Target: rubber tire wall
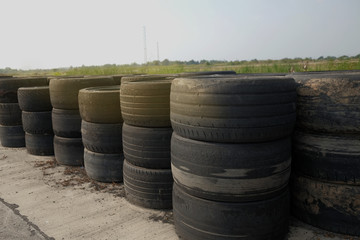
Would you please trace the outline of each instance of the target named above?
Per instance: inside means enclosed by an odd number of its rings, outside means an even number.
[[[216,201],[240,202],[260,200],[276,196],[283,192],[288,184],[291,168],[291,140],[289,137],[275,141],[260,143],[235,144],[203,142],[184,138],[173,132],[171,143],[171,154],[172,172],[175,182],[187,192],[193,196]]]
[[[171,123],[173,128],[176,133],[184,137],[197,140],[215,142],[255,142],[270,141],[288,136],[292,133],[296,118],[295,105],[296,96],[294,79],[290,78],[272,76],[262,77],[242,77],[238,76],[228,77],[223,77],[215,76],[184,78],[178,78],[173,81],[171,89],[170,101],[171,115]]]
[[[125,123],[124,122],[122,131],[123,145],[123,149],[126,160],[133,165],[145,168],[154,169],[170,169],[171,165],[170,146],[172,132],[172,128],[148,128],[132,126]]]

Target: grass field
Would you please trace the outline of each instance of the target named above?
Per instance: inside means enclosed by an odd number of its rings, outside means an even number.
[[[23,76],[26,75],[53,75],[57,76],[68,75],[104,75],[127,74],[172,74],[184,72],[209,71],[227,71],[231,70],[237,73],[285,73],[292,72],[315,71],[350,70],[360,70],[360,55],[355,56],[357,57],[323,58],[315,60],[311,59],[299,59],[265,60],[239,61],[207,61],[203,60],[199,62],[192,61],[188,62],[181,62],[177,61],[171,62],[167,60],[162,62],[155,61],[147,64],[140,64],[122,65],[108,64],[101,66],[86,66],[57,69],[37,70],[28,70],[28,71],[12,69],[0,69],[0,74],[7,74]]]

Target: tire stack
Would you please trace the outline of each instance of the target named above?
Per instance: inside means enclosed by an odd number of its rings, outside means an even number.
[[[22,121],[23,129],[25,133],[25,142],[26,148],[28,153],[34,155],[43,155],[45,156],[54,155],[53,138],[53,133],[51,115],[51,111],[52,107],[50,101],[49,86],[40,86],[38,87],[22,87],[18,89],[18,99],[20,108],[22,111]]]
[[[294,159],[292,181],[292,211],[295,216],[309,224],[329,231],[343,234],[360,236],[360,123],[360,73],[354,73],[338,72],[334,73],[313,74],[303,75],[299,74],[293,76],[299,84],[297,91],[298,96],[297,111],[297,127],[293,143],[293,155]]]
[[[130,203],[147,208],[158,209],[172,209],[172,186],[173,182],[170,164],[170,143],[172,131],[169,114],[170,110],[169,104],[171,80],[163,80],[154,78],[154,79],[143,81],[141,79],[137,81],[123,81],[121,85],[120,99],[122,116],[124,120],[123,131],[123,147],[125,159],[123,169],[124,183],[126,198]]]
[[[20,87],[39,86],[48,85],[48,81],[46,77],[36,77],[32,78],[1,78],[0,81],[0,139],[2,146],[7,147],[25,147],[25,134],[23,130],[22,121],[22,113],[18,101],[17,92]]]
[[[123,182],[123,160],[124,158],[122,148],[122,121],[120,106],[120,85],[114,86],[92,87],[80,90],[78,95],[80,115],[82,119],[81,130],[84,147],[84,164],[87,175],[92,179],[102,182]]]
[[[171,155],[172,173],[174,178],[173,201],[174,221],[177,234],[183,239],[233,239],[241,237],[243,239],[283,239],[288,231],[289,201],[288,181],[291,167],[291,134],[296,121],[295,104],[296,98],[295,83],[292,78],[269,76],[246,77],[242,76],[215,76],[178,78],[172,82],[170,99],[171,123],[174,131],[171,143]]]
[[[97,86],[103,86],[107,85],[110,86],[115,84],[112,77],[88,77],[84,78],[51,78],[49,86],[51,103],[53,108],[52,111],[52,122],[54,134],[54,150],[55,158],[59,164],[73,166],[82,166],[83,164],[84,149],[81,134],[81,117],[79,112],[78,95],[80,89]]]

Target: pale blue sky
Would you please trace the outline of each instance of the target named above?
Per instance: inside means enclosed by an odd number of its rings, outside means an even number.
[[[147,0],[0,0],[0,13],[0,68],[6,67],[27,69],[34,68],[50,68],[89,65],[144,63],[143,26],[146,26],[147,38],[147,55],[149,61],[157,60],[156,44],[159,43],[160,60],[192,60],[210,59],[224,60],[279,59],[283,58],[331,56],[356,55],[360,53],[360,0],[355,0]]]

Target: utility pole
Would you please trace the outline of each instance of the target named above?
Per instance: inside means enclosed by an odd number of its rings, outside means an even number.
[[[157,60],[160,61],[159,56],[159,42],[157,42]]]
[[[146,39],[146,28],[147,27],[143,26],[143,33],[144,47],[144,64],[147,64],[147,54]]]

